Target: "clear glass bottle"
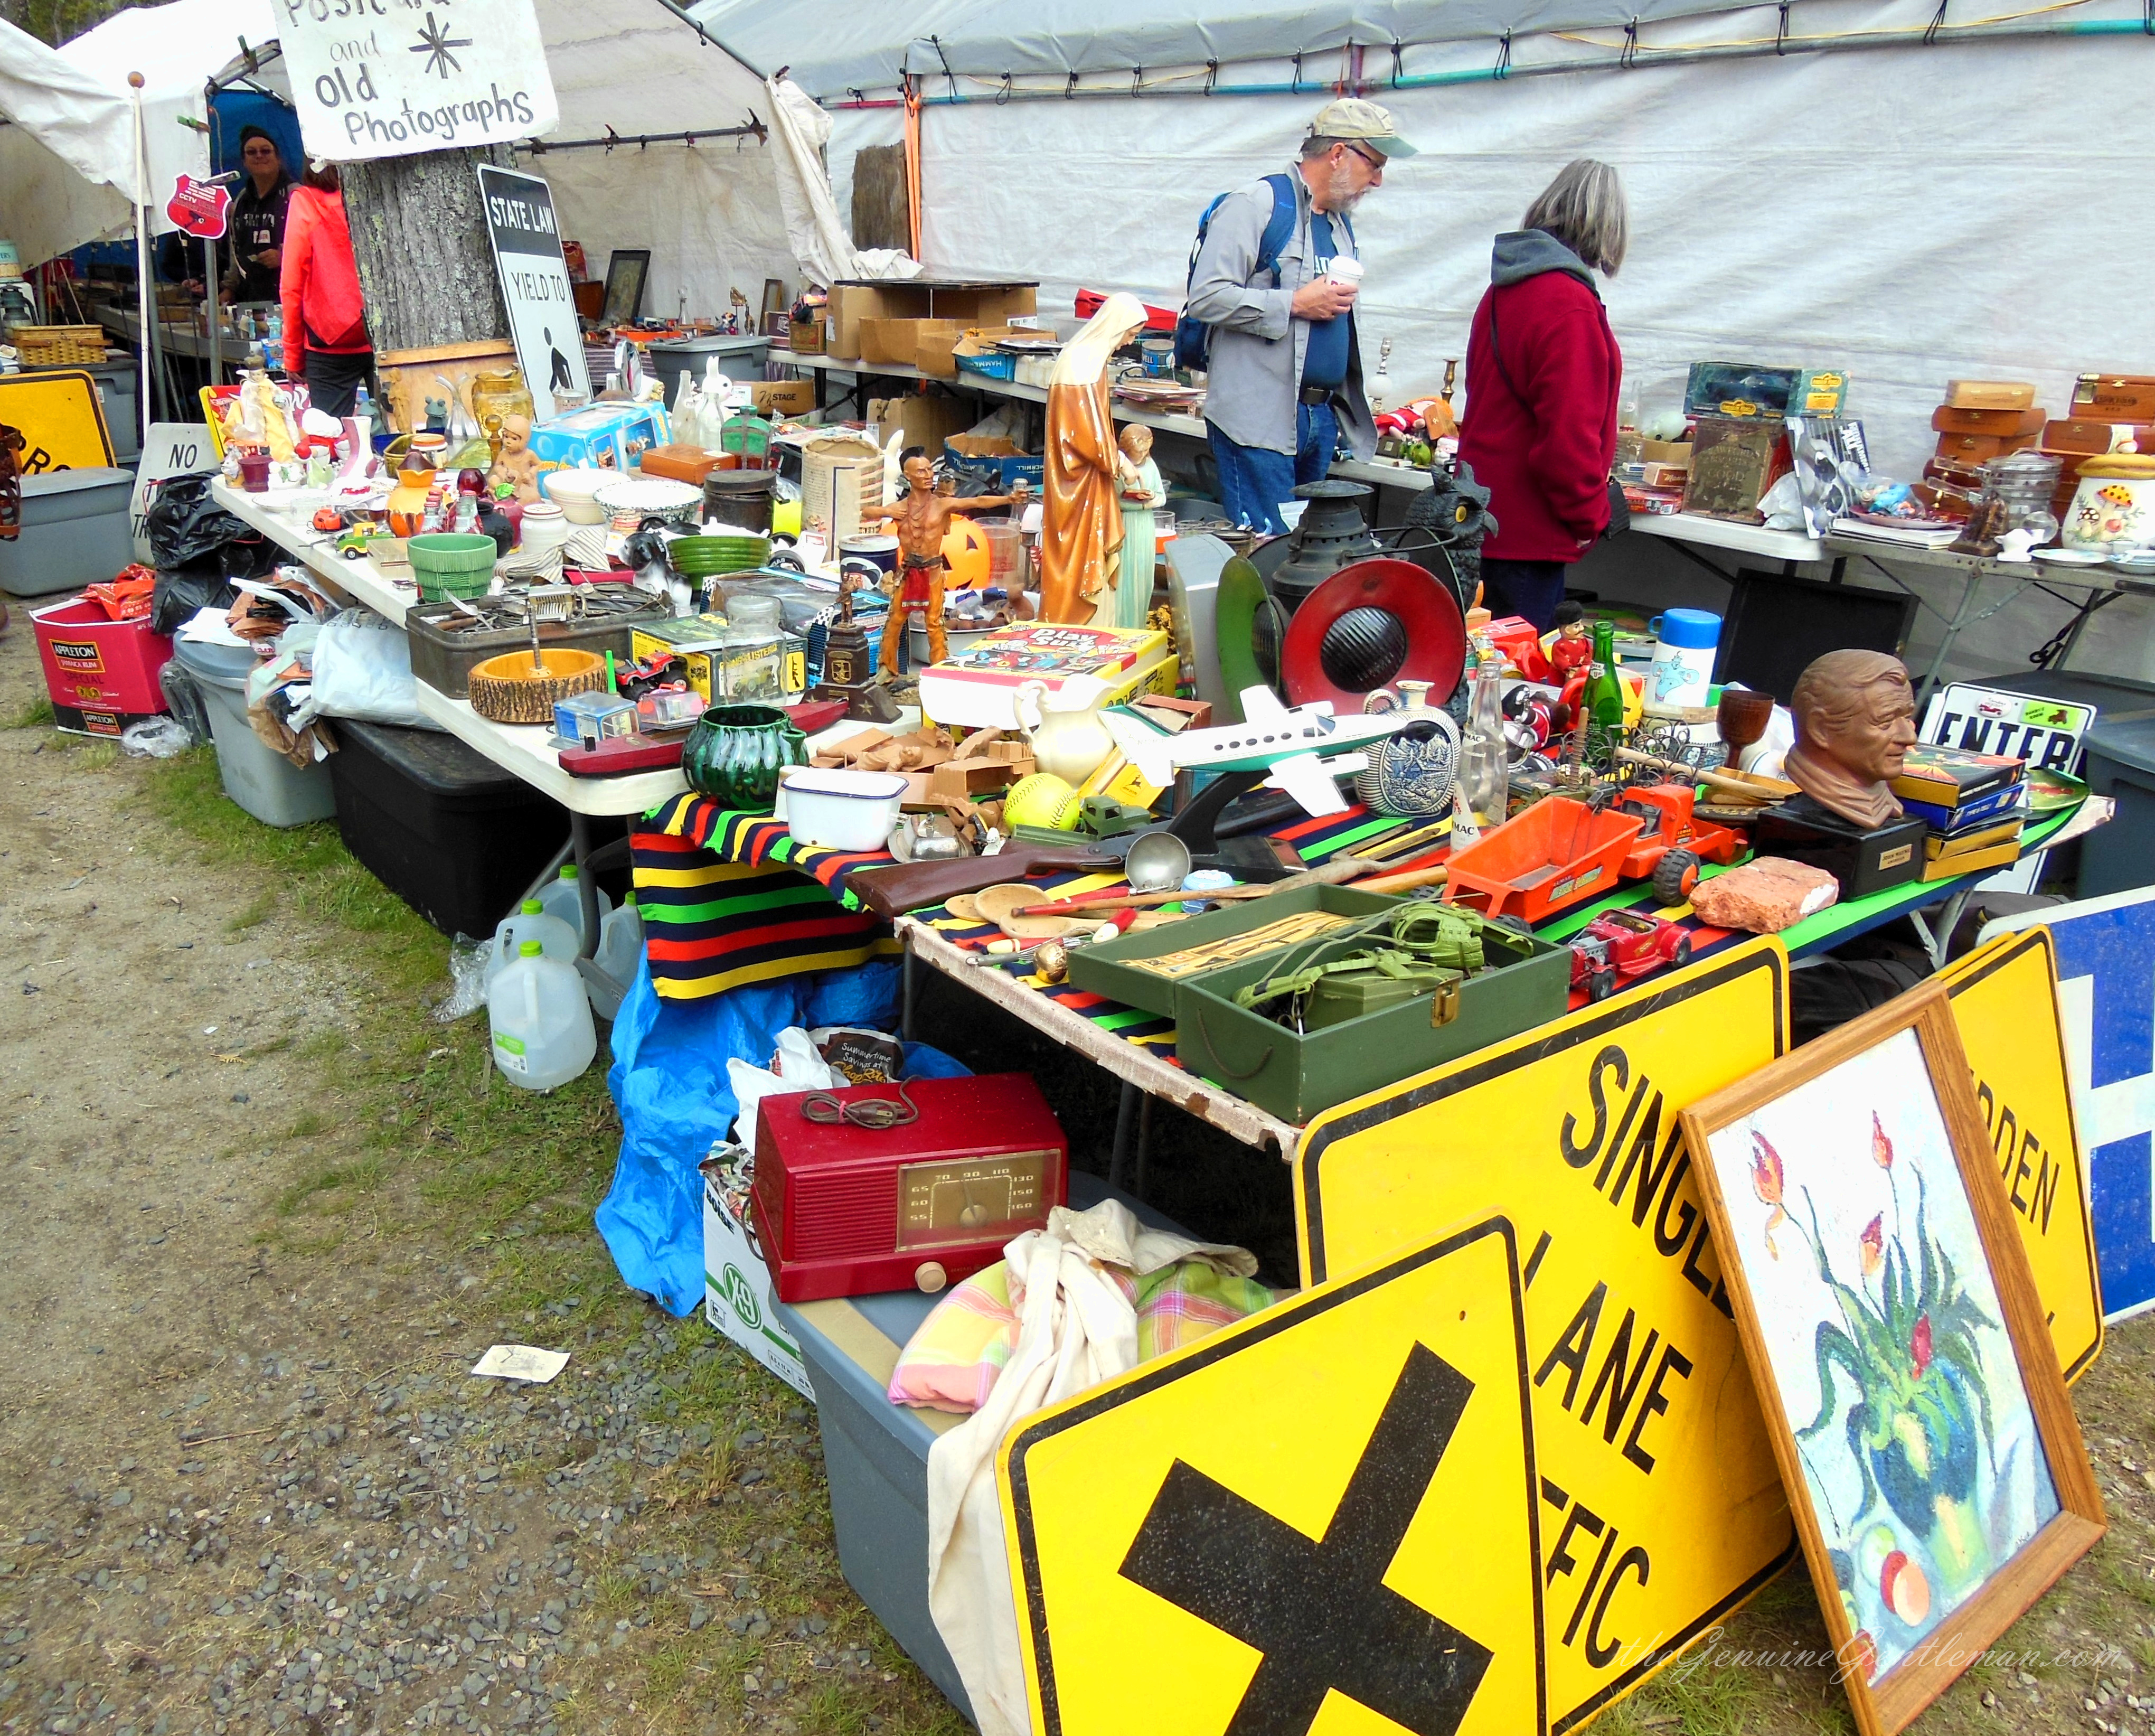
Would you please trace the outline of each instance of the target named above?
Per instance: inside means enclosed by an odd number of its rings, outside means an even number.
[[[1510,750],[1505,737],[1502,704],[1502,659],[1493,655],[1481,660],[1471,673],[1468,714],[1459,750],[1452,842],[1455,853],[1507,818]]]

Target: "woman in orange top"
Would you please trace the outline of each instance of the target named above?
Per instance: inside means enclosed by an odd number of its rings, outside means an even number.
[[[352,413],[357,389],[372,374],[373,356],[338,171],[333,164],[313,163],[293,192],[286,213],[280,278],[285,371],[306,381],[313,407],[338,418]]]

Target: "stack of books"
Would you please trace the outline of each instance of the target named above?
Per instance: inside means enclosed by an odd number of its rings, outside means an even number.
[[[2014,863],[2019,858],[2020,833],[2027,811],[2021,759],[1947,746],[1920,744],[1908,750],[1902,772],[1890,784],[1908,814],[1922,820],[1929,828],[1922,880],[1944,880]]]

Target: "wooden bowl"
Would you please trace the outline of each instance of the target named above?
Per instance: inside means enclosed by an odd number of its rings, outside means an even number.
[[[538,654],[544,670],[534,667],[532,653],[527,648],[489,658],[473,666],[468,673],[468,696],[474,711],[490,720],[511,725],[550,725],[556,701],[580,693],[601,691],[605,685],[605,661],[601,656],[586,651],[563,648],[542,649]]]

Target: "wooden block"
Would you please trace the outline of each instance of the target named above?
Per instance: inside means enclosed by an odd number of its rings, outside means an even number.
[[[946,760],[928,773],[927,792],[932,799],[965,799],[1003,789],[1032,772],[1034,762],[1029,758],[1017,761],[998,759]]]
[[[2030,382],[1975,380],[1954,380],[1948,382],[1945,402],[1948,407],[1963,409],[2028,410],[2035,405],[2036,387]]]

